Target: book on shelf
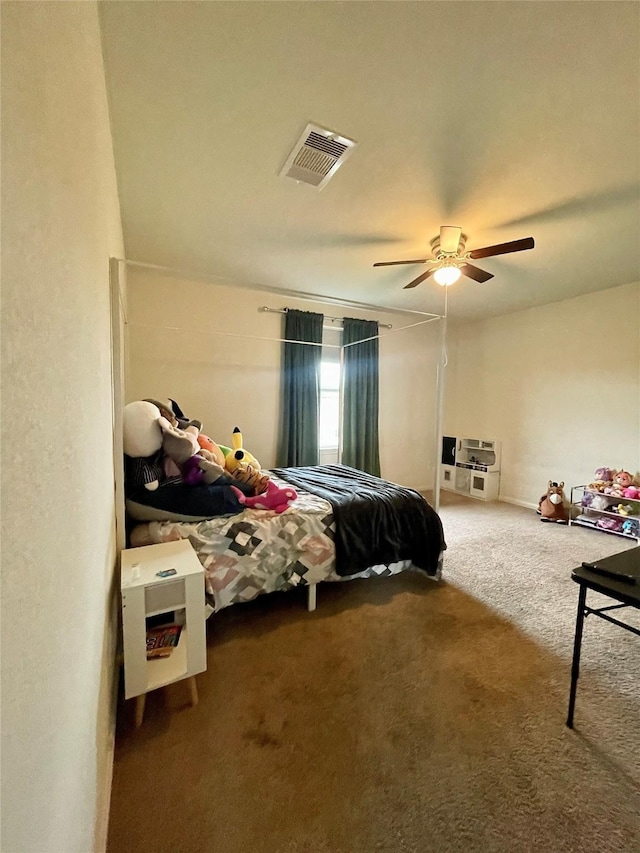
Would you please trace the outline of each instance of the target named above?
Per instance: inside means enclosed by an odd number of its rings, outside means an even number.
[[[170,656],[174,648],[178,645],[182,629],[182,625],[178,624],[172,624],[147,629],[146,636],[146,647],[147,659],[164,658]]]

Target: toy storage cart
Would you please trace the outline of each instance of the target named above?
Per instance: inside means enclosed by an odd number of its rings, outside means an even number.
[[[575,525],[587,527],[631,539],[640,543],[640,499],[632,499],[611,495],[606,495],[599,491],[588,488],[585,484],[571,487],[571,504],[569,516],[569,526]],[[592,503],[596,496],[603,505],[599,508],[593,508]],[[620,513],[619,506],[625,507],[625,511]]]

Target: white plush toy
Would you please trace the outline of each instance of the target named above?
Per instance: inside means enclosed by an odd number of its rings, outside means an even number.
[[[200,429],[195,424],[183,430],[173,425],[161,412],[158,406],[147,400],[133,402],[126,405],[123,412],[123,451],[129,459],[126,466],[128,482],[134,487],[143,485],[149,491],[157,489],[165,476],[181,476],[183,482],[189,485],[212,484],[224,474],[223,468],[217,463],[213,454],[200,447],[197,438]]]
[[[164,474],[159,452],[163,443],[163,433],[161,427],[161,413],[157,406],[147,401],[136,401],[125,405],[123,412],[123,448],[125,455],[125,478],[129,488],[141,486],[150,491],[157,489]]]
[[[147,458],[152,456],[162,447],[163,435],[160,423],[161,413],[157,406],[147,401],[136,401],[125,405],[123,413],[123,448],[126,455],[135,458]]]

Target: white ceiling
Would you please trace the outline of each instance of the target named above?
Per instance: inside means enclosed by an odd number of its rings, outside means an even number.
[[[496,276],[483,286],[463,277],[449,292],[451,315],[463,320],[491,316],[640,280],[640,5],[636,2],[253,2],[124,2],[103,2],[101,16],[127,257],[247,284],[334,295],[366,303],[440,312],[444,290],[431,280],[410,291],[403,289],[425,266],[371,267],[377,261],[424,257],[441,224],[460,225],[468,235],[467,249],[533,235],[535,250],[475,262]],[[359,141],[356,150],[323,191],[277,176],[294,143],[310,120]]]

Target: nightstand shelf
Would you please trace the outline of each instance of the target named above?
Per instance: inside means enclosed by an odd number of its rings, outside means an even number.
[[[122,575],[121,579],[125,684],[125,699],[136,698],[136,725],[141,725],[146,693],[184,679],[188,679],[192,705],[197,703],[196,674],[206,669],[206,648],[204,570],[188,540],[123,550],[122,555]],[[179,640],[168,657],[148,659],[147,654],[147,632],[151,625],[161,627],[170,624],[181,626]],[[175,573],[161,578],[157,573],[169,570]]]

